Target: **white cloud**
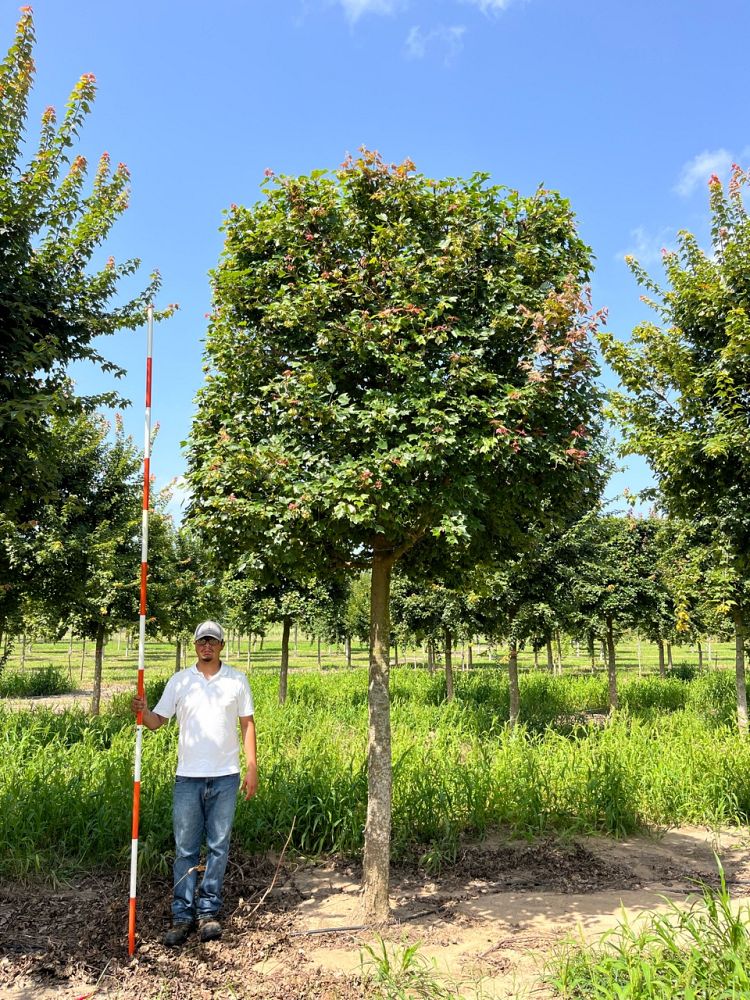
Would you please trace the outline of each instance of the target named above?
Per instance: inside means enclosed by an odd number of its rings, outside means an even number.
[[[468,3],[478,8],[484,15],[499,13],[507,8],[514,0],[463,0],[464,3]]]
[[[338,0],[347,17],[352,22],[356,22],[362,15],[370,13],[377,14],[392,14],[401,4],[401,0]]]
[[[410,30],[405,43],[406,54],[411,59],[422,59],[427,55],[428,49],[438,46],[444,51],[444,64],[449,64],[463,48],[463,39],[466,29],[463,25],[451,26],[440,25],[424,32],[420,26],[413,26]]]
[[[632,256],[642,265],[649,266],[659,263],[662,258],[662,253],[664,249],[670,250],[674,248],[674,231],[668,228],[664,228],[651,234],[644,226],[639,226],[630,231],[631,243],[628,248],[619,252],[616,256],[620,261],[626,256]]]
[[[723,148],[712,151],[705,151],[699,154],[683,166],[680,176],[675,186],[674,190],[683,197],[689,197],[697,187],[705,185],[712,174],[716,174],[720,177],[728,175],[733,159],[732,154]]]

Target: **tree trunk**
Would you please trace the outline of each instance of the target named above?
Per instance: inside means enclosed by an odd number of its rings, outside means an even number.
[[[289,654],[289,641],[291,626],[291,618],[285,615],[282,620],[282,633],[281,656],[280,673],[279,696],[279,704],[284,705],[287,696],[288,678]]]
[[[593,631],[589,631],[587,639],[588,643],[588,651],[590,659],[591,673],[594,674],[596,670],[596,659],[594,635]]]
[[[181,667],[182,651],[182,641],[179,639],[177,639],[175,645],[175,664],[174,671],[175,673],[179,671]]]
[[[537,646],[533,644],[533,655],[534,669],[537,670],[539,669],[539,651]]]
[[[246,666],[246,671],[249,672],[251,668],[251,659],[252,639],[251,635],[247,635],[247,640]]]
[[[368,798],[363,865],[364,915],[368,924],[382,925],[389,919],[389,881],[392,777],[388,650],[390,629],[389,601],[393,556],[380,553],[376,550],[373,555],[371,586],[370,650],[368,700]]]
[[[86,649],[86,636],[83,637],[82,648],[81,661],[80,676],[83,680]]]
[[[662,678],[666,677],[665,654],[663,639],[659,638],[657,640],[659,670],[659,674]]]
[[[22,635],[21,651],[20,660],[20,665],[21,671],[25,669],[26,662],[27,646],[27,637],[25,631]]]
[[[398,642],[394,640],[394,665],[397,669],[399,666],[399,655]]]
[[[520,712],[520,697],[518,675],[518,652],[516,642],[512,639],[509,649],[509,659],[508,663],[509,675],[509,697],[510,701],[509,722],[511,729],[515,729],[518,723]]]
[[[697,640],[698,664],[699,671],[702,672],[703,670],[703,649],[700,640]]]
[[[557,673],[561,676],[563,671],[562,668],[562,651],[560,631],[556,629],[555,635],[556,639],[557,659]]]
[[[105,632],[103,625],[99,625],[96,634],[95,647],[94,676],[91,709],[91,715],[98,716],[100,712],[101,690],[103,666],[103,656]]]
[[[67,652],[68,671],[69,677],[72,678],[72,663],[73,641],[73,633],[71,628],[69,635],[68,654]]]
[[[666,644],[667,660],[669,669],[672,670],[674,666],[673,661],[672,645],[671,642],[667,641]]]
[[[352,668],[352,647],[351,636],[347,635],[345,638],[345,648],[346,664],[347,668]]]
[[[427,663],[429,672],[432,673],[435,671],[435,666],[434,649],[432,640],[428,638],[427,645]]]
[[[473,648],[470,642],[467,647],[467,668],[472,670],[473,664]]]
[[[641,639],[639,634],[637,637],[637,653],[638,673],[639,677],[642,676],[642,652]]]
[[[548,635],[546,639],[547,668],[550,673],[554,674],[555,671],[554,666],[554,661],[552,645],[551,636]]]
[[[298,626],[299,625],[295,624],[294,635],[294,647],[295,657],[299,656],[298,655]]]
[[[319,635],[317,638],[317,658],[318,668],[322,670],[321,646],[321,641]]]
[[[453,669],[452,666],[452,638],[447,628],[444,633],[445,666],[446,688],[446,700],[450,702],[454,697]]]
[[[744,654],[744,646],[745,630],[743,610],[738,604],[733,611],[733,615],[735,630],[735,661],[736,683],[738,727],[741,736],[748,736],[748,714]]]
[[[606,617],[606,630],[607,665],[608,675],[609,701],[610,711],[617,709],[619,703],[617,689],[616,669],[615,646],[613,634],[613,627],[611,617]]]

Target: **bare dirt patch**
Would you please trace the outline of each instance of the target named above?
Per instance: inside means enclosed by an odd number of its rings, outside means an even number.
[[[0,996],[5,1000],[71,1000],[96,995],[131,1000],[153,998],[196,1000],[213,997],[353,1000],[376,995],[360,979],[362,948],[378,938],[360,925],[358,865],[335,861],[316,865],[285,859],[269,892],[278,865],[274,858],[240,857],[236,852],[227,874],[223,940],[202,945],[194,935],[182,950],[165,949],[160,940],[169,920],[170,885],[166,877],[143,879],[139,889],[138,950],[132,961],[127,954],[127,876],[123,872],[84,874],[56,889],[39,882],[0,886]],[[542,962],[562,939],[577,930],[591,937],[616,924],[623,905],[631,913],[658,907],[662,896],[684,901],[698,880],[716,883],[713,849],[720,852],[734,896],[750,895],[750,846],[737,831],[717,839],[704,829],[684,828],[658,838],[545,840],[530,842],[497,838],[464,848],[454,863],[432,878],[413,863],[394,866],[392,881],[393,921],[381,934],[394,948],[420,941],[422,953],[467,996],[475,995],[480,983],[483,997],[552,997],[541,981]]]

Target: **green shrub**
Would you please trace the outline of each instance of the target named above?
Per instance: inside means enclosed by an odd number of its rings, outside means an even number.
[[[16,698],[27,697],[53,696],[68,693],[74,689],[70,680],[60,667],[50,664],[44,667],[27,671],[11,670],[4,670],[0,676],[0,697]]]
[[[685,662],[681,662],[668,670],[668,677],[673,677],[682,681],[693,681],[698,674],[698,669],[695,665]]]
[[[700,676],[690,684],[686,706],[704,719],[723,725],[731,725],[735,723],[737,716],[736,689],[734,672],[719,670],[711,670]]]
[[[685,683],[674,677],[662,678],[651,676],[639,678],[631,678],[620,686],[619,695],[621,707],[626,708],[631,715],[656,709],[662,712],[672,712],[685,708],[688,698],[688,689]]]

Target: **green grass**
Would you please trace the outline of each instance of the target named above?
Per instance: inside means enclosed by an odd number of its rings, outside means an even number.
[[[15,698],[36,697],[65,694],[74,690],[74,686],[70,678],[59,666],[51,664],[28,671],[14,670],[8,670],[0,673],[0,697]]]
[[[361,979],[366,988],[366,995],[383,1000],[462,1000],[460,985],[449,976],[439,971],[435,962],[431,962],[420,952],[420,944],[397,946],[389,945],[379,936],[372,945],[365,945],[360,952]],[[472,996],[477,1000],[483,995],[481,980],[470,982]]]
[[[616,929],[607,933],[595,944],[569,943],[558,955],[550,982],[566,1000],[720,1000],[736,1000],[750,996],[750,907],[733,905],[720,867],[720,886],[717,891],[705,885],[699,897],[684,907],[667,900],[667,912],[646,914],[631,922],[624,916]]]
[[[392,672],[393,787],[393,843],[395,856],[416,855],[432,870],[452,860],[461,836],[480,836],[492,828],[505,827],[525,835],[581,831],[623,835],[647,826],[662,827],[686,822],[716,824],[746,822],[750,813],[750,744],[739,737],[733,725],[733,678],[724,672],[707,674],[692,681],[622,676],[623,711],[607,718],[605,678],[526,674],[521,677],[522,726],[516,733],[507,730],[508,691],[506,671],[487,669],[457,674],[455,702],[444,703],[444,676],[403,667]],[[13,874],[108,864],[125,866],[130,846],[134,728],[125,692],[96,720],[79,711],[0,711],[0,871]],[[292,848],[307,855],[332,852],[353,856],[361,852],[366,811],[367,672],[360,670],[293,674],[286,706],[277,706],[277,675],[266,670],[252,674],[259,744],[260,791],[251,805],[239,804],[235,836],[248,850],[280,849],[294,823]],[[171,846],[171,792],[176,753],[176,726],[145,734],[141,802],[142,864],[167,871]],[[153,705],[167,673],[148,681],[149,702]]]

